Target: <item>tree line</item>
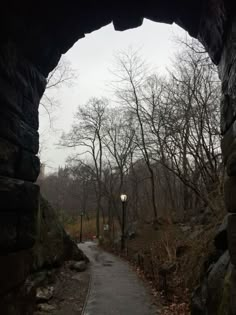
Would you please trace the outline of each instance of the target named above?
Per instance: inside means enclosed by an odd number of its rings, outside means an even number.
[[[66,165],[54,173],[41,180],[41,188],[46,197],[64,214],[77,215],[83,210],[87,216],[96,216],[97,228],[97,235],[100,235],[101,222],[113,225],[114,221],[121,222],[120,193],[128,194],[128,220],[150,221],[156,226],[161,220],[174,221],[184,221],[196,217],[205,212],[218,216],[222,209],[222,186],[223,170],[220,146],[220,84],[216,69],[198,41],[180,43],[180,48],[165,75],[160,75],[149,66],[137,51],[131,50],[117,54],[114,67],[112,71],[114,78],[112,85],[114,96],[113,101],[106,98],[91,98],[85,105],[79,105],[70,131],[62,135],[60,143],[62,147],[75,148],[74,153],[68,157]]]

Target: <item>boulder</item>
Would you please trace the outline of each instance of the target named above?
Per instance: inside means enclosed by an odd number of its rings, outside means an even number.
[[[74,270],[78,272],[82,272],[86,270],[87,265],[85,261],[81,261],[77,262],[71,262],[70,267],[71,270]]]
[[[37,288],[36,293],[36,297],[37,301],[42,303],[45,302],[49,301],[52,297],[53,296],[54,288],[52,286],[48,286],[48,287]]]
[[[35,245],[33,249],[33,270],[36,271],[45,268],[51,268],[60,266],[64,261],[74,260],[79,261],[88,261],[87,257],[83,253],[65,231],[60,223],[54,210],[46,200],[41,197],[40,202],[40,210],[38,220],[39,229],[39,233],[38,238]]]
[[[232,265],[230,263],[230,258],[229,253],[227,250],[217,261],[217,262],[209,267],[208,271],[201,284],[194,292],[192,296],[191,303],[191,315],[214,315],[218,314],[223,315],[230,314],[225,310],[226,306],[229,307],[228,294],[228,279],[230,278],[231,274]]]

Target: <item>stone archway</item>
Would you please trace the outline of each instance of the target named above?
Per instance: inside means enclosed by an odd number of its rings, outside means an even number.
[[[34,183],[39,173],[38,144],[38,105],[45,88],[47,75],[57,64],[61,56],[80,38],[86,34],[112,22],[116,30],[123,30],[140,26],[144,17],[157,22],[170,23],[175,22],[185,29],[194,37],[199,39],[204,45],[212,59],[219,67],[219,71],[222,82],[222,118],[221,129],[224,136],[222,143],[222,149],[228,175],[225,186],[225,197],[227,209],[230,213],[229,218],[228,233],[231,262],[236,266],[236,238],[234,230],[236,223],[236,200],[234,196],[236,189],[236,141],[236,108],[235,101],[236,63],[235,58],[236,48],[236,16],[234,12],[233,1],[225,0],[191,1],[187,0],[145,1],[138,4],[135,0],[113,2],[105,0],[78,1],[74,0],[55,2],[41,1],[37,4],[29,0],[9,2],[1,12],[0,46],[0,98],[1,104],[0,113],[0,194],[1,198],[0,213],[0,265],[2,264],[0,275],[1,282],[0,291],[1,296],[15,287],[27,277],[29,260],[28,251],[34,243],[37,232],[37,215],[39,208],[39,188]],[[9,281],[5,282],[5,273],[11,274]]]

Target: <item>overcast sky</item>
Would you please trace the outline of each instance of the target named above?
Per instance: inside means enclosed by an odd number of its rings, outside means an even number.
[[[61,149],[56,146],[63,131],[68,132],[73,121],[73,116],[79,104],[83,104],[87,102],[90,97],[110,96],[109,82],[112,77],[110,71],[114,58],[114,54],[118,51],[126,50],[131,47],[134,49],[140,49],[141,54],[146,61],[159,73],[163,73],[170,62],[172,57],[178,48],[174,40],[174,36],[185,36],[185,32],[176,25],[171,25],[155,23],[145,19],[143,25],[138,28],[121,32],[114,31],[113,25],[111,24],[99,30],[87,35],[76,43],[67,53],[65,57],[70,62],[71,66],[77,73],[77,77],[72,87],[65,86],[55,93],[54,97],[59,101],[60,105],[59,109],[54,114],[53,131],[49,131],[49,123],[47,115],[41,115],[40,120],[40,133],[42,134],[43,144],[41,156],[41,160],[46,163],[48,172],[56,170],[59,166],[63,166],[69,153],[67,149]]]

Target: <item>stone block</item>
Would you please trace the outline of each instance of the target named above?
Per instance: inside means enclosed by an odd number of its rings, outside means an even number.
[[[39,104],[36,105],[31,103],[28,99],[24,98],[24,100],[22,106],[22,111],[23,115],[22,119],[29,125],[33,128],[37,130],[38,130],[39,126],[39,114],[38,110]]]
[[[236,152],[236,121],[235,121],[230,128],[226,133],[222,139],[221,142],[221,147],[224,163],[226,163],[229,156],[234,152]]]
[[[228,95],[224,95],[224,93],[221,98],[220,110],[221,112],[221,120],[220,124],[221,134],[225,135],[231,127],[231,126],[235,120],[236,116],[236,100],[232,99],[233,98]]]
[[[236,214],[229,214],[228,219],[228,227],[227,231],[228,239],[228,246],[230,255],[231,263],[236,266]]]
[[[30,271],[32,264],[32,256],[30,252],[30,251],[25,250],[5,255],[1,255],[0,258],[0,295],[1,295],[7,292],[11,289],[15,288],[24,283],[24,282]]]
[[[34,182],[36,181],[38,176],[40,172],[40,161],[38,157],[25,150],[21,150],[19,154],[19,160],[17,161],[15,173],[15,177],[21,179]]]
[[[39,153],[38,152],[39,146],[39,136],[37,130],[32,128],[22,120],[14,113],[10,111],[4,110],[1,107],[0,112],[0,137],[4,138],[26,150],[35,154]]]
[[[9,210],[13,211],[21,209],[25,211],[31,211],[34,209],[38,208],[39,200],[39,187],[35,184],[21,180],[14,179],[6,177],[0,176],[0,201],[1,199],[0,208],[0,212],[5,210],[9,211]]]
[[[227,15],[224,1],[220,0],[221,1],[216,1],[203,1],[203,8],[199,28],[198,39],[203,43],[207,50],[214,63],[218,64],[220,60],[224,42],[224,35],[227,25]]]
[[[26,123],[30,126],[35,129],[38,129],[39,125],[38,114],[38,108],[39,104],[35,105],[30,102],[29,101],[29,100],[24,97],[23,96],[21,92],[17,91],[17,89],[13,87],[7,85],[5,81],[0,76],[0,104],[1,108],[4,108],[8,110],[12,110],[16,114]]]
[[[0,198],[1,202],[0,207],[0,252],[3,253],[13,252],[17,250],[31,248],[36,240],[38,232],[38,223],[39,199],[39,187],[36,185],[31,183],[18,180],[14,180],[6,177],[0,177]]]
[[[228,157],[226,164],[226,168],[228,176],[235,176],[236,174],[236,150],[233,150],[233,151]],[[234,143],[236,142],[235,140]],[[235,147],[235,144],[234,145]]]
[[[21,56],[19,57],[15,47],[10,42],[4,46],[4,48],[0,49],[0,71],[1,69],[0,78],[0,107],[13,111],[27,124],[34,129],[38,129],[39,125],[38,118],[38,106],[46,86],[46,78],[40,73],[36,67],[31,64],[28,60],[24,60]]]
[[[18,158],[19,154],[19,147],[16,145],[2,138],[0,138],[0,175],[4,176],[15,177],[15,170],[16,162]]]
[[[236,176],[230,176],[232,177],[227,177],[224,184],[224,193],[225,205],[228,212],[236,212]]]
[[[30,61],[23,58],[19,53],[15,45],[11,42],[8,42],[1,46],[0,55],[0,71],[2,74],[3,78],[17,88],[17,92],[18,90],[24,98],[28,99],[30,103],[34,104],[37,107],[42,96],[46,86],[46,79]]]
[[[233,122],[236,118],[236,62],[235,58],[236,50],[236,22],[235,18],[229,26],[228,35],[225,39],[225,43],[220,62],[219,67],[219,73],[222,83],[222,91],[223,95],[221,105],[221,131],[223,135],[229,129]]]
[[[36,181],[40,171],[40,162],[38,157],[31,153],[25,150],[21,150],[18,146],[0,137],[0,175],[34,182]]]

